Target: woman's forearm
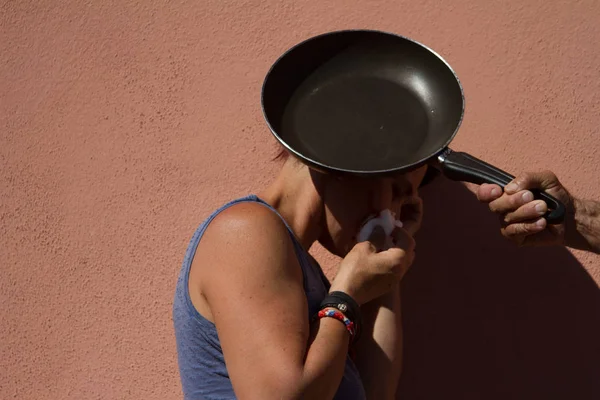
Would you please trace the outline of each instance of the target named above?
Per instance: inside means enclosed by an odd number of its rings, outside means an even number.
[[[362,306],[361,310],[363,315],[364,331],[360,340],[356,345],[356,364],[359,370],[368,399],[394,399],[402,368],[402,348],[403,342],[400,294],[400,284],[394,290]]]
[[[342,322],[332,318],[321,318],[315,326],[313,336],[306,355],[298,398],[307,399],[332,399],[341,383],[348,351],[349,339],[349,333]]]

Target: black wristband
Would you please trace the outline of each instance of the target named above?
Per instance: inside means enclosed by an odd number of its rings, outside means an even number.
[[[320,307],[321,309],[329,307],[337,309],[343,313],[346,317],[352,321],[355,326],[355,330],[356,332],[354,342],[358,337],[362,327],[362,320],[358,303],[350,296],[343,292],[339,291],[335,291],[328,294],[321,303]]]
[[[360,312],[360,308],[358,304],[352,297],[345,293],[340,291],[335,291],[329,293],[322,302],[341,302],[347,306],[347,311],[339,310],[347,314],[347,317],[351,319],[359,318]]]

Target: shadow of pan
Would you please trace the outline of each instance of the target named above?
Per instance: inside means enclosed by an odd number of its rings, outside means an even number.
[[[405,335],[404,369],[397,398],[407,400],[418,399],[600,399],[600,289],[573,255],[564,248],[518,248],[500,236],[498,220],[462,185],[442,179],[423,190],[425,218],[417,243],[417,260],[403,281],[403,316]]]

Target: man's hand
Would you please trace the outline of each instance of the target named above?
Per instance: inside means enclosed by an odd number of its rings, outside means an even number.
[[[549,171],[534,173],[526,173],[516,178],[502,190],[499,185],[483,184],[477,189],[476,194],[479,200],[488,204],[491,211],[499,215],[502,223],[501,234],[521,246],[560,245],[568,245],[568,231],[575,229],[572,223],[574,199],[559,181],[555,174]],[[567,217],[564,224],[549,225],[543,217],[548,210],[546,203],[542,200],[535,200],[531,189],[538,189],[546,192],[562,202],[567,210]]]

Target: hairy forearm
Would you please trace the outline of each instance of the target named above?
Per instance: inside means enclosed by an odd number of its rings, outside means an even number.
[[[600,202],[595,201],[574,199],[574,226],[567,231],[566,240],[566,245],[570,247],[600,254]]]

